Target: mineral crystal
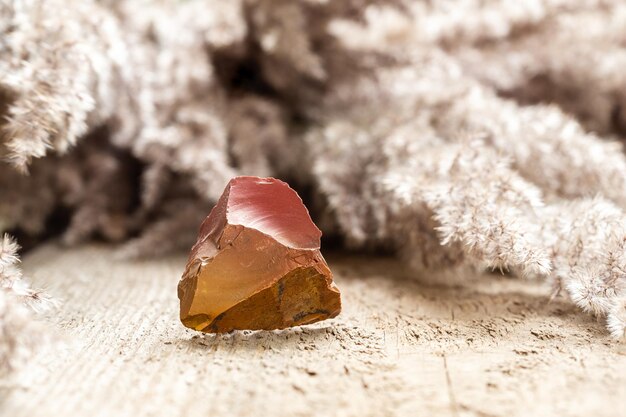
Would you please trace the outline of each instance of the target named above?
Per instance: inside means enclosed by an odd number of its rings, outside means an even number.
[[[320,231],[312,221],[300,197],[284,182],[273,178],[237,177],[230,181],[218,202],[203,223],[196,243],[193,247],[183,276],[178,286],[178,296],[180,300],[180,318],[185,326],[205,332],[226,332],[236,329],[278,329],[320,321],[338,315],[341,309],[340,294],[332,279],[332,274],[320,252]]]

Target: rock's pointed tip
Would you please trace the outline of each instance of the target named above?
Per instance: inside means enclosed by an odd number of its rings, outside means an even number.
[[[246,176],[232,178],[227,187],[228,193],[226,208],[226,217],[229,224],[236,224],[255,229],[274,238],[284,245],[297,249],[320,249],[321,232],[313,222],[301,198],[287,183],[277,179]]]
[[[312,221],[306,208],[297,193],[284,182],[273,178],[235,177],[228,184],[222,196],[203,224],[197,242],[193,247],[185,273],[179,284],[179,298],[181,302],[181,320],[187,327],[207,332],[224,332],[236,329],[280,329],[335,317],[341,310],[340,294],[332,279],[332,275],[319,250],[321,233]]]

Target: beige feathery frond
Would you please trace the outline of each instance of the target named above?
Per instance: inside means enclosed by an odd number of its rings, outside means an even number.
[[[23,278],[21,269],[19,268],[18,245],[8,234],[4,234],[0,242],[0,378],[13,369],[20,366],[36,348],[37,343],[46,339],[45,337],[36,337],[43,327],[36,322],[36,313],[54,306],[55,302],[44,293],[30,288]]]

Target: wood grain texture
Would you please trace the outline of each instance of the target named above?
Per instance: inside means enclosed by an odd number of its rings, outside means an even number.
[[[548,302],[545,289],[536,283],[491,276],[462,288],[423,287],[391,259],[337,255],[327,257],[343,296],[344,311],[337,319],[283,331],[203,335],[184,328],[178,319],[177,283],[185,264],[185,254],[143,262],[116,261],[112,248],[97,246],[68,250],[49,245],[26,257],[24,267],[35,283],[62,300],[62,307],[49,317],[50,329],[57,329],[63,342],[42,352],[19,374],[14,383],[1,389],[0,414],[7,417],[96,416],[526,416],[530,415],[587,416],[626,416],[626,346],[609,340],[602,324],[582,313],[565,301]]]

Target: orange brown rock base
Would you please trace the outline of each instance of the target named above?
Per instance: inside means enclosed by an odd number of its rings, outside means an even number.
[[[279,280],[275,285],[259,292],[212,319],[207,314],[200,314],[184,318],[183,322],[186,326],[203,332],[218,333],[244,329],[259,330],[281,329],[294,326],[312,323],[334,317],[339,314],[341,307],[340,300],[337,292],[328,290],[328,278],[318,272],[314,267],[295,269]]]

